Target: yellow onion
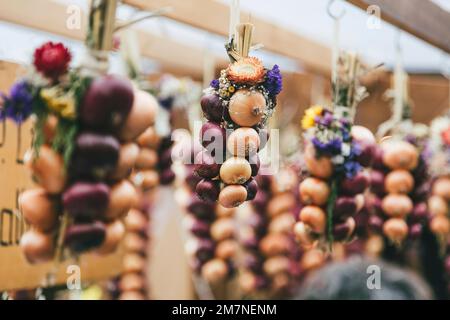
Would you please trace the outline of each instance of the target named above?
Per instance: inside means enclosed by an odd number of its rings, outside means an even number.
[[[376,141],[375,137],[371,131],[367,128],[362,126],[357,125],[353,125],[351,129],[351,135],[353,139],[361,143],[371,145],[376,143]]]
[[[217,204],[216,207],[216,214],[218,218],[232,217],[236,211],[236,209],[234,208],[226,208],[219,204]]]
[[[449,210],[448,203],[441,197],[436,195],[432,195],[428,200],[428,209],[432,216],[433,215],[447,215]]]
[[[201,272],[204,279],[210,283],[216,283],[222,280],[227,276],[228,272],[228,267],[224,261],[216,258],[207,262],[202,268]]]
[[[304,158],[306,167],[310,174],[316,177],[323,179],[327,179],[332,175],[333,171],[333,165],[330,158],[323,156],[317,159],[314,147],[312,144],[308,144],[305,149]]]
[[[443,198],[447,201],[450,201],[450,178],[448,177],[439,177],[434,183],[432,189],[432,193],[435,195],[441,196]]]
[[[229,259],[235,256],[238,249],[238,246],[235,240],[233,240],[229,239],[229,240],[222,241],[217,244],[215,253],[216,257],[221,258],[219,259],[225,260]]]
[[[277,274],[289,271],[290,265],[290,261],[288,257],[279,255],[279,256],[270,257],[264,262],[263,269],[266,274],[270,276],[274,276]]]
[[[123,180],[113,185],[110,191],[110,198],[108,208],[105,215],[108,220],[113,220],[117,218],[126,214],[137,202],[137,195],[136,190],[132,184],[127,180]]]
[[[407,194],[413,189],[414,185],[414,179],[410,172],[406,170],[402,169],[392,170],[386,177],[385,180],[385,190],[390,193],[398,193]]]
[[[413,208],[413,204],[411,200],[407,195],[399,194],[389,194],[383,198],[382,203],[382,208],[385,213],[389,216],[402,218],[411,212]]]
[[[120,147],[119,155],[119,159],[111,178],[114,180],[120,180],[126,178],[131,172],[134,167],[139,154],[139,148],[137,144],[129,142],[125,144]]]
[[[44,232],[50,232],[56,225],[58,216],[55,205],[43,188],[37,188],[35,189],[27,190],[20,195],[19,202],[20,209],[26,222],[30,224],[34,227]]]
[[[159,145],[161,140],[154,127],[149,127],[142,134],[141,133],[137,139],[137,143],[138,143],[140,147],[144,148],[157,149]]]
[[[248,161],[243,158],[233,157],[228,159],[224,162],[220,168],[220,177],[223,182],[227,184],[243,184],[250,179],[251,175],[251,167]]]
[[[159,184],[159,175],[157,171],[153,170],[143,170],[145,171],[140,171],[136,172],[131,175],[130,179],[136,187],[140,188],[144,191],[151,189],[155,187]]]
[[[54,243],[52,235],[45,234],[40,232],[36,230],[29,230],[22,235],[20,242],[20,246],[28,262],[32,264],[37,263],[41,263],[49,261],[52,259],[54,250]]]
[[[144,252],[146,248],[146,242],[144,238],[137,233],[136,233],[128,232],[130,233],[126,233],[126,234],[123,241],[125,250],[131,252]]]
[[[388,140],[382,144],[383,156],[383,163],[391,169],[399,169],[412,170],[417,167],[419,158],[417,149],[411,144],[405,141],[392,140]]]
[[[147,222],[146,218],[143,213],[135,209],[131,209],[125,218],[125,226],[127,231],[129,232],[140,233],[144,232],[147,228]]]
[[[235,227],[233,219],[227,218],[221,218],[223,219],[219,219],[212,224],[210,232],[211,234],[212,239],[219,242],[233,237],[234,233]]]
[[[251,91],[247,89],[239,89],[231,98],[229,104],[229,114],[233,122],[240,126],[247,127],[251,127],[260,123],[261,120],[266,109],[266,101],[264,97],[260,92],[256,91]]]
[[[271,280],[271,289],[275,294],[279,294],[284,293],[288,290],[292,281],[287,269],[287,271],[286,272],[282,272],[274,275]]]
[[[430,222],[430,230],[435,234],[440,236],[444,236],[449,234],[450,232],[450,222],[448,218],[448,217],[441,215],[437,215],[432,218]]]
[[[282,233],[287,234],[291,232],[293,227],[295,223],[295,220],[293,216],[290,212],[288,212],[279,215],[272,219],[268,227],[269,232],[272,233]]]
[[[320,207],[314,206],[309,205],[304,207],[300,212],[299,219],[307,226],[311,228],[313,232],[321,234],[325,231],[326,221],[326,215],[324,211]]]
[[[233,208],[238,206],[244,202],[246,200],[247,196],[247,191],[245,187],[241,185],[228,185],[221,190],[218,200],[219,204],[226,208]]]
[[[119,287],[121,291],[139,291],[144,289],[145,287],[145,280],[142,275],[135,273],[126,273],[121,276],[121,278],[119,282]]]
[[[282,254],[284,254],[290,250],[290,244],[289,237],[283,234],[275,234],[269,233],[261,240],[260,245],[260,250],[267,256],[272,256]]]
[[[244,271],[240,274],[239,279],[239,283],[241,290],[245,292],[245,293],[249,293],[254,292],[254,291],[257,287],[257,278],[252,272]]]
[[[295,197],[292,193],[284,192],[286,193],[278,194],[275,196],[268,202],[267,207],[267,212],[270,217],[274,217],[280,214],[291,210],[296,205],[296,201]]]
[[[383,225],[383,232],[385,236],[393,242],[398,244],[400,243],[407,237],[408,233],[408,226],[404,220],[400,218],[389,218]]]
[[[119,134],[119,138],[124,141],[130,141],[135,139],[145,131],[149,127],[154,124],[154,123],[158,109],[158,104],[156,100],[153,96],[146,92],[142,90],[134,90],[134,96],[133,105],[130,113],[121,129]]]
[[[297,222],[294,226],[294,234],[297,240],[305,250],[309,250],[316,246],[318,242],[316,238],[311,233],[308,229],[303,222]]]
[[[258,134],[255,129],[246,127],[242,127],[233,131],[229,136],[227,140],[227,149],[232,155],[236,156],[243,157],[254,154],[258,151],[260,144],[260,139]]]
[[[146,298],[142,292],[133,290],[134,291],[126,291],[121,293],[118,299],[121,300],[134,300],[132,301],[139,300],[146,300]]]
[[[301,259],[300,264],[301,267],[303,271],[308,271],[316,269],[320,267],[325,263],[326,257],[323,251],[318,249],[313,249],[311,250],[305,251]]]
[[[298,183],[297,173],[291,169],[289,168],[282,168],[276,175],[276,179],[272,179],[270,186],[270,189],[273,194],[277,194],[292,191],[296,186],[297,188],[299,181]]]
[[[307,178],[300,184],[299,189],[300,198],[303,204],[307,205],[312,204],[320,206],[324,205],[327,201],[330,194],[330,189],[327,183],[322,180],[312,177]]]
[[[120,242],[125,234],[125,226],[121,220],[118,219],[106,225],[106,234],[105,239],[100,247],[95,250],[98,254],[109,254],[115,252]]]
[[[25,161],[27,165],[31,169],[33,176],[37,183],[41,185],[48,193],[53,194],[61,193],[65,187],[66,181],[66,171],[64,166],[64,162],[62,157],[47,145],[42,145],[39,151],[39,155],[37,156],[32,153],[27,154]]]
[[[123,260],[123,269],[124,273],[140,273],[145,272],[146,262],[145,258],[141,255],[136,253],[128,253],[124,255]]]
[[[158,161],[158,155],[156,151],[151,149],[145,148],[141,148],[139,151],[136,161],[136,169],[141,170],[151,169],[155,167]]]

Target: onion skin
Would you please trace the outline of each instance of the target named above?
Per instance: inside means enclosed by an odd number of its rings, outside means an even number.
[[[346,221],[344,223],[340,223],[333,226],[333,234],[334,240],[339,241],[345,241],[349,239],[355,230],[356,224],[356,223],[353,217],[348,217]]]
[[[354,140],[360,143],[363,143],[367,145],[375,145],[376,141],[375,137],[371,131],[367,128],[362,126],[357,125],[353,125],[351,129],[351,135]]]
[[[131,209],[128,213],[124,220],[126,229],[129,232],[140,234],[142,234],[146,232],[148,223],[147,224],[147,219],[145,215],[141,212],[140,211],[135,209]]]
[[[322,250],[315,249],[313,250],[309,250],[305,252],[302,258],[300,263],[302,270],[307,271],[314,270],[320,267],[324,264],[326,260],[326,256]]]
[[[210,155],[209,151],[205,150],[199,153],[198,153],[195,159],[195,171],[198,175],[199,176],[203,178],[207,178],[211,179],[219,175],[221,165],[216,163],[215,158]]]
[[[216,213],[217,217],[221,218],[226,217],[231,217],[235,214],[236,210],[235,208],[226,208],[220,205],[221,204],[216,204]]]
[[[120,242],[123,238],[125,234],[125,227],[122,221],[118,220],[106,225],[106,234],[105,239],[103,243],[96,251],[98,253],[103,255],[112,253],[116,251]]]
[[[383,228],[383,232],[386,236],[390,240],[395,243],[400,243],[407,237],[408,233],[408,227],[406,223],[403,219],[399,218],[390,218],[384,223]]]
[[[282,256],[275,256],[267,259],[264,263],[263,268],[265,273],[270,276],[273,277],[276,275],[287,272],[289,270],[290,266],[290,261],[288,257]]]
[[[145,258],[141,255],[137,253],[126,253],[123,258],[123,273],[141,273],[145,272],[145,268],[146,262]]]
[[[137,142],[140,147],[144,148],[157,149],[159,146],[160,142],[160,138],[156,132],[154,127],[149,127],[137,138]]]
[[[211,226],[211,230],[210,231],[212,239],[216,241],[217,242],[223,241],[227,239],[233,238],[234,234],[235,226],[233,219],[229,218],[224,218],[216,220]]]
[[[383,198],[382,203],[382,209],[388,216],[402,218],[411,213],[413,208],[413,204],[411,200],[408,196],[399,194],[389,194]]]
[[[385,192],[384,186],[384,182],[385,178],[384,173],[378,170],[372,170],[370,174],[370,190],[374,193],[379,196],[384,196]]]
[[[260,159],[257,153],[253,155],[250,155],[247,159],[250,164],[251,168],[251,173],[252,177],[256,177],[259,171],[260,167]]]
[[[136,172],[131,175],[130,179],[136,187],[140,188],[144,191],[146,191],[154,188],[159,185],[159,175],[157,171],[153,170],[143,170],[145,171],[140,171]]]
[[[303,204],[308,205],[313,204],[319,206],[325,205],[330,194],[330,189],[327,183],[317,178],[310,177],[302,181],[299,187],[300,198]]]
[[[137,202],[137,195],[136,190],[132,184],[128,180],[123,180],[111,187],[110,194],[110,199],[108,207],[105,214],[105,218],[109,220],[113,220],[126,214]]]
[[[133,233],[127,233],[125,236],[123,241],[125,250],[128,251],[138,252],[142,252],[146,251],[146,240],[142,238],[139,234]]]
[[[39,156],[35,158],[33,154],[31,153],[27,155],[26,163],[32,172],[34,180],[50,194],[56,194],[61,193],[65,186],[66,182],[66,170],[64,166],[64,161],[62,157],[47,145],[42,145],[39,151]]]
[[[133,89],[130,81],[116,76],[108,75],[100,77],[94,79],[84,94],[83,100],[80,106],[80,119],[85,126],[99,130],[115,131],[123,125],[132,108],[134,99]]]
[[[76,139],[76,144],[75,149],[71,163],[71,169],[73,176],[82,177],[93,177],[102,179],[111,174],[116,168],[119,158],[120,145],[116,138],[110,135],[104,135],[91,132],[82,132]]]
[[[42,233],[36,230],[29,230],[23,234],[20,241],[20,246],[27,260],[30,264],[41,263],[49,261],[53,258],[54,247],[53,240],[53,236]]]
[[[294,226],[295,222],[294,216],[290,213],[285,213],[280,215],[279,215],[273,219],[271,221],[268,227],[268,229],[270,233],[278,233],[289,234]]]
[[[270,217],[274,217],[282,213],[289,211],[294,208],[296,204],[296,200],[294,195],[291,193],[286,192],[286,193],[279,194],[274,197],[268,202],[267,207],[267,212],[269,216]]]
[[[120,140],[125,141],[131,141],[136,139],[140,135],[149,127],[153,125],[157,114],[158,108],[158,104],[156,100],[153,96],[146,92],[142,90],[134,90],[134,101],[132,106],[131,111],[128,115],[125,122],[121,128],[119,135]]]
[[[342,182],[340,190],[343,193],[354,196],[355,195],[362,193],[366,190],[369,185],[369,182],[367,177],[365,173],[363,172],[359,172],[352,178],[345,178]]]
[[[204,179],[198,183],[196,187],[196,192],[199,198],[205,201],[210,202],[214,202],[218,199],[220,191],[220,182],[217,180],[208,180]]]
[[[56,226],[58,216],[55,205],[43,187],[24,191],[19,198],[19,206],[24,218],[26,222],[30,224],[34,227],[45,233],[49,232]]]
[[[439,177],[434,183],[432,189],[432,193],[441,197],[445,199],[447,202],[450,201],[450,178],[446,177]]]
[[[266,256],[272,256],[285,254],[289,251],[290,247],[290,242],[289,237],[283,234],[273,234],[269,233],[261,240],[260,245],[260,249],[262,253]]]
[[[138,145],[134,143],[128,143],[121,146],[119,152],[119,158],[115,169],[110,178],[112,180],[120,180],[125,178],[129,176],[137,161],[140,151]]]
[[[441,215],[437,215],[432,218],[430,222],[430,230],[435,234],[441,236],[445,236],[449,234],[450,232],[450,223],[449,219],[445,216]]]
[[[308,144],[305,151],[304,156],[305,163],[308,171],[314,176],[323,179],[328,179],[333,173],[333,165],[330,158],[324,156],[319,158],[316,158],[315,150],[313,144]]]
[[[220,168],[220,177],[223,182],[227,184],[243,184],[250,179],[251,175],[251,166],[246,159],[237,157],[233,157],[228,159],[224,162]]]
[[[390,193],[398,193],[407,194],[413,189],[414,185],[414,179],[410,172],[402,169],[397,169],[399,170],[394,170],[387,174],[385,181],[385,189]]]
[[[313,232],[320,234],[324,233],[326,225],[326,215],[324,211],[320,207],[314,206],[305,206],[300,212],[299,219],[307,226],[311,228]]]
[[[428,209],[432,216],[439,215],[445,216],[448,214],[449,210],[448,204],[442,197],[433,195],[435,196],[431,196],[428,200]]]
[[[135,168],[138,170],[146,170],[155,168],[155,167],[158,162],[158,155],[156,151],[151,149],[145,148],[141,148],[138,153],[136,159],[135,164]],[[170,149],[169,152],[170,154]]]
[[[341,196],[336,199],[334,211],[334,217],[339,219],[344,220],[351,216],[355,215],[357,211],[357,207],[356,202],[354,197]]]
[[[227,265],[223,260],[219,259],[214,259],[212,260],[207,262],[202,268],[201,272],[202,276],[207,282],[212,283],[217,283],[224,279],[227,275],[229,270]]]
[[[223,260],[227,260],[232,258],[236,255],[238,248],[238,246],[235,240],[233,240],[229,239],[229,240],[222,241],[217,245],[215,253],[216,257],[217,257]]]
[[[263,95],[257,91],[250,91],[246,89],[241,89],[234,93],[230,100],[228,112],[230,117],[233,122],[240,126],[245,127],[251,127],[260,123],[263,115],[266,108],[266,103],[265,99]]]
[[[247,191],[245,187],[241,185],[228,185],[222,189],[219,195],[219,199],[218,200],[221,205],[226,208],[231,208],[236,207],[243,203],[246,200],[247,196]]]
[[[224,107],[221,100],[219,96],[215,94],[207,94],[202,97],[200,102],[203,113],[206,119],[210,121],[217,122],[217,123],[221,122],[224,110]]]
[[[97,183],[77,182],[64,192],[62,198],[62,202],[65,210],[75,219],[86,219],[93,220],[102,218],[103,215],[109,204],[110,190],[106,184],[102,183]]]
[[[98,247],[104,242],[106,235],[106,226],[101,222],[97,221],[93,223],[74,224],[69,226],[66,230],[64,240],[64,245],[69,248],[74,252],[79,253],[88,251],[94,248]]]
[[[209,121],[202,125],[200,132],[200,142],[204,148],[208,148],[208,150],[216,150],[216,153],[221,153],[225,149],[226,141],[226,130],[219,125],[213,122]]]
[[[382,144],[383,154],[383,163],[388,167],[393,170],[398,169],[404,169],[410,171],[416,168],[418,164],[419,158],[417,150],[414,146],[407,142],[403,141],[393,141],[389,140]]]
[[[256,196],[258,191],[258,185],[255,179],[251,178],[244,184],[244,186],[247,190],[247,197],[246,201],[250,201],[254,199],[255,199]]]
[[[303,222],[297,222],[294,226],[294,233],[297,240],[302,246],[305,250],[307,250],[313,248],[317,242],[317,240],[312,236],[310,232],[308,232],[307,228]]]
[[[252,128],[242,127],[233,131],[229,136],[226,143],[227,149],[232,155],[241,157],[245,157],[249,155],[256,154],[259,148],[260,144],[260,139],[258,133]]]

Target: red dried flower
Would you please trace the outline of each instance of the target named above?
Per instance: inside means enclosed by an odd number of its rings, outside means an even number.
[[[67,72],[68,66],[71,60],[71,55],[68,49],[61,43],[46,42],[42,47],[36,49],[34,55],[34,64],[35,68],[45,76],[54,80],[66,72]]]
[[[444,142],[446,145],[450,145],[450,127],[448,128],[442,132],[442,138]]]

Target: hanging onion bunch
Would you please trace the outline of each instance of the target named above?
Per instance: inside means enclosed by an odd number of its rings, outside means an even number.
[[[153,123],[157,105],[155,99],[147,93],[133,88],[129,80],[113,75],[84,76],[77,70],[69,72],[67,68],[58,73],[49,73],[67,49],[60,44],[48,43],[36,50],[34,65],[37,71],[25,80],[32,93],[33,112],[36,116],[35,133],[32,150],[26,155],[26,162],[40,188],[23,192],[19,201],[23,215],[33,228],[22,236],[21,245],[28,260],[33,263],[47,261],[53,257],[57,248],[57,259],[61,258],[63,251],[77,254],[93,249],[100,254],[107,254],[114,251],[123,236],[125,229],[121,220],[136,202],[136,189],[127,179],[135,162],[138,148],[133,141],[148,127]]]
[[[205,179],[199,183],[197,192],[199,197],[211,201],[217,201],[224,207],[228,208],[237,207],[245,201],[253,199],[256,193],[254,189],[255,182],[253,178],[259,170],[259,160],[257,152],[263,148],[268,138],[267,132],[264,128],[276,105],[276,96],[281,92],[282,84],[281,76],[278,66],[274,66],[271,70],[264,68],[260,60],[248,55],[253,27],[251,24],[243,24],[239,29],[247,50],[242,49],[242,43],[235,48],[233,41],[228,45],[228,52],[233,61],[226,70],[222,70],[220,78],[212,81],[201,101],[201,106],[205,117],[208,121],[201,128],[200,139],[204,149],[196,158],[197,169],[198,175]],[[212,186],[205,189],[206,183]]]
[[[373,134],[366,128],[352,125],[356,106],[365,96],[365,88],[360,86],[357,80],[359,65],[358,59],[353,55],[343,54],[340,59],[340,67],[337,79],[333,84],[334,108],[328,109],[321,106],[314,106],[306,110],[305,115],[302,120],[302,126],[305,131],[304,138],[304,160],[309,176],[300,183],[299,194],[303,207],[300,211],[294,231],[299,241],[305,248],[322,247],[326,242],[331,249],[332,241],[346,242],[353,238],[355,227],[355,216],[361,209],[364,203],[364,199],[362,195],[368,186],[368,178],[362,170],[364,166],[368,166],[372,160],[375,140]]]

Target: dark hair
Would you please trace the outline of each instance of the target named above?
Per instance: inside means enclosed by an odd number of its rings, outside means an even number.
[[[333,262],[314,272],[309,275],[302,286],[297,297],[298,299],[313,300],[425,300],[433,298],[431,292],[428,286],[419,276],[414,273],[382,261],[359,256],[353,256],[342,262]],[[375,272],[379,272],[379,278],[376,286],[371,288],[369,284],[373,284],[371,276],[376,276]]]

